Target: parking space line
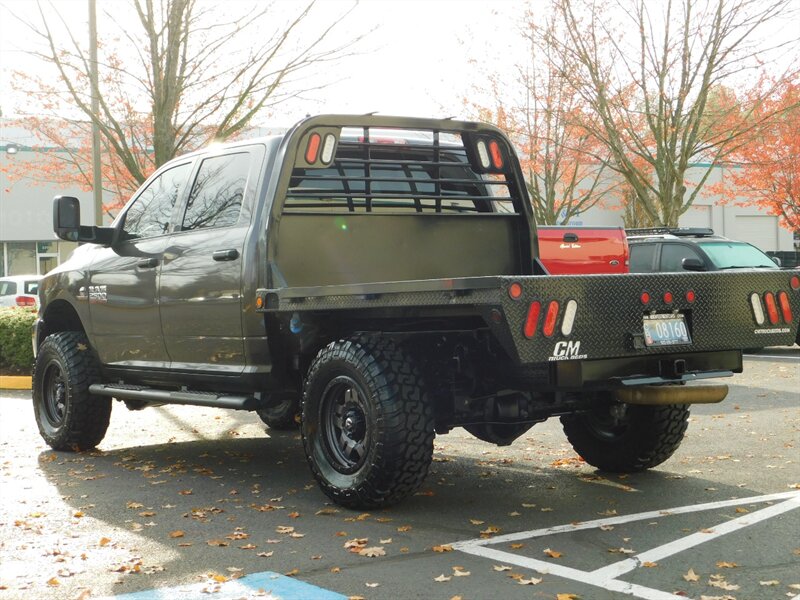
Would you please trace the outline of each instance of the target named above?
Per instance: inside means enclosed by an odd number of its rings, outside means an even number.
[[[670,557],[688,549],[800,507],[800,493],[793,491],[780,493],[699,504],[569,524],[494,537],[469,540],[451,543],[454,549],[473,555],[533,570],[542,574],[549,574],[647,600],[685,600],[686,597],[623,581],[616,578],[648,563]],[[783,501],[762,509],[725,522],[705,532],[698,532],[646,551],[638,555],[593,571],[585,571],[488,547],[494,545],[565,533],[676,515],[694,513],[728,507],[771,502]],[[791,600],[800,600],[799,595]]]
[[[800,507],[800,494],[783,502],[723,523],[706,532],[698,532],[663,545],[616,563],[594,571],[590,574],[597,576],[601,582],[606,579],[618,577],[637,568],[646,562],[656,562],[719,537]]]

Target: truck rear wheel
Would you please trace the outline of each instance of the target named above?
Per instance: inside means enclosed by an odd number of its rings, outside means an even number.
[[[687,405],[665,405],[661,406],[627,405],[623,415],[613,411],[621,405],[602,403],[590,412],[573,415],[562,416],[561,421],[566,435],[573,448],[589,464],[603,471],[626,473],[640,471],[657,466],[667,460],[680,445],[688,424],[689,409]]]
[[[60,332],[48,336],[39,348],[33,374],[32,393],[34,410],[40,434],[49,446],[56,450],[66,450],[79,451],[93,448],[103,440],[109,424],[111,409],[111,398],[91,395],[88,390],[89,386],[99,379],[97,364],[84,334],[77,332]]]
[[[379,338],[362,337],[357,339],[335,341],[320,351],[310,368],[306,381],[302,412],[301,429],[306,454],[313,473],[324,493],[340,505],[351,508],[371,508],[392,504],[415,492],[425,478],[432,459],[434,432],[434,419],[418,369],[392,341]]]

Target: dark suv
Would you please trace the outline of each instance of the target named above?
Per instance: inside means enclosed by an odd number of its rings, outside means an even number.
[[[630,273],[641,273],[692,271],[712,271],[745,268],[779,269],[779,264],[759,249],[749,243],[730,240],[714,234],[713,230],[705,228],[650,228],[646,229],[627,229],[630,251]]]

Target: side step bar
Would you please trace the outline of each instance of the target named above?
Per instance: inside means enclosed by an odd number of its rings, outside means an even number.
[[[120,400],[137,400],[149,403],[193,405],[209,407],[252,411],[263,407],[264,402],[253,396],[219,395],[212,393],[164,390],[119,384],[93,384],[88,388],[91,394],[114,397]]]

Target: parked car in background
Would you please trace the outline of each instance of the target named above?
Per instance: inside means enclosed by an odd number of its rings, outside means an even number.
[[[17,276],[9,276],[0,278],[0,307],[12,307],[17,306],[34,308],[39,306],[38,289],[40,279],[43,277],[39,275],[21,275]]]
[[[538,226],[537,230],[539,253],[539,258],[550,274],[590,274],[594,273],[615,274],[628,273],[629,251],[625,230],[620,227],[581,227],[559,226]]]
[[[641,273],[693,271],[716,271],[734,269],[779,269],[779,263],[751,244],[718,236],[709,228],[650,228],[646,229],[628,229],[627,233],[630,252],[630,273]]]

